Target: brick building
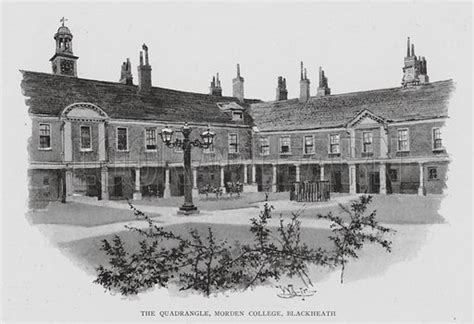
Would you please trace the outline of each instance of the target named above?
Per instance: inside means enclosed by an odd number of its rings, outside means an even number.
[[[331,95],[328,79],[320,67],[316,96],[311,96],[310,81],[301,62],[300,96],[289,100],[285,77],[278,77],[275,102],[244,98],[244,79],[237,64],[237,74],[233,81],[233,97],[223,97],[219,74],[212,78],[209,95],[153,87],[148,47],[144,45],[139,57],[138,85],[134,84],[131,64],[128,59],[122,64],[119,82],[108,82],[78,78],[77,66],[78,57],[73,54],[71,30],[63,24],[54,36],[56,48],[52,59],[52,74],[23,71],[22,87],[32,121],[32,135],[29,142],[30,166],[30,196],[32,200],[53,200],[84,196],[106,199],[140,198],[146,194],[164,197],[184,195],[183,152],[167,148],[162,142],[159,133],[166,125],[178,131],[186,120],[193,129],[192,138],[196,138],[209,125],[216,134],[214,146],[205,150],[194,149],[192,157],[192,176],[194,191],[207,184],[224,187],[228,181],[244,182],[244,191],[249,192],[260,190],[283,191],[289,190],[293,182],[304,181],[329,180],[333,192],[410,193],[441,193],[445,185],[448,157],[442,142],[441,129],[448,116],[449,97],[454,88],[452,80],[429,83],[426,59],[415,55],[414,46],[408,41],[401,87]]]

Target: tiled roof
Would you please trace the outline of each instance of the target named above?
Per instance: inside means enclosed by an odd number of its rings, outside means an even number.
[[[243,104],[233,97],[223,97],[152,87],[148,94],[139,94],[137,86],[126,85],[118,83],[100,81],[26,71],[21,71],[23,75],[22,87],[30,113],[35,114],[59,116],[64,108],[71,104],[79,102],[86,102],[98,105],[112,118],[121,119],[156,120],[164,121],[239,124],[243,122],[233,122],[231,114],[223,112],[216,103],[229,102],[237,102],[246,109],[250,103],[260,102],[254,99],[245,100]]]
[[[360,112],[366,109],[387,121],[396,121],[419,120],[431,118],[446,117],[450,96],[454,89],[453,80],[449,80],[425,84],[411,88],[393,88],[318,97],[312,97],[305,103],[300,103],[298,99],[292,99],[284,101],[277,101],[252,104],[250,110],[254,123],[260,131],[273,130],[290,130],[331,127],[343,127]]]

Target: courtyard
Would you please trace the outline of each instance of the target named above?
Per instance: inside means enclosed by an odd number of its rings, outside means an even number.
[[[146,222],[137,220],[126,201],[86,202],[50,203],[45,210],[29,211],[28,216],[29,221],[66,255],[88,273],[94,276],[97,267],[106,262],[106,255],[100,248],[104,239],[111,240],[115,234],[122,238],[130,252],[136,251],[142,238],[137,233],[127,230],[125,226],[147,228]],[[375,195],[368,211],[377,210],[377,221],[396,231],[389,236],[393,243],[393,253],[387,253],[379,247],[367,244],[360,253],[360,257],[349,264],[347,272],[347,281],[356,280],[383,273],[392,264],[408,260],[416,255],[433,225],[445,223],[439,212],[442,196],[388,195]],[[136,207],[150,216],[157,224],[174,233],[186,236],[192,228],[203,234],[210,228],[214,231],[218,239],[226,239],[230,242],[248,242],[254,238],[249,231],[251,218],[256,217],[264,204],[265,196],[262,192],[234,197],[210,198],[200,197],[194,200],[201,210],[199,214],[187,216],[177,216],[176,211],[182,199],[151,199],[132,202]],[[299,213],[302,229],[301,238],[309,247],[330,249],[332,242],[327,238],[331,234],[328,221],[317,219],[317,215],[331,212],[342,217],[348,217],[339,209],[339,204],[348,206],[358,195],[333,195],[329,202],[301,203],[287,201],[287,194],[271,194],[268,198],[271,205],[275,207],[269,225],[274,235],[281,217],[288,220],[292,213]],[[332,270],[312,267],[311,274],[313,282],[323,281]]]

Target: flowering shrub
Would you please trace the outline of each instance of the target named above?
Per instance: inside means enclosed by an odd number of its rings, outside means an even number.
[[[199,189],[199,193],[201,194],[205,194],[207,199],[209,195],[209,194],[213,194],[218,198],[223,195],[223,190],[222,188],[213,186],[209,184],[207,184]]]

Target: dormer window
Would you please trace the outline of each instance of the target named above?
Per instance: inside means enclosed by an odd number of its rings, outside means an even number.
[[[240,121],[243,120],[243,112],[241,111],[232,111],[232,120],[236,121]]]

